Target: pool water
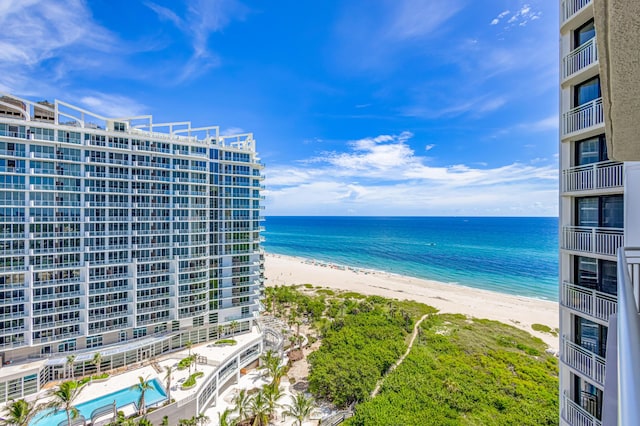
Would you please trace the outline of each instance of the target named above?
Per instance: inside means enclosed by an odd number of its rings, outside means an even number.
[[[127,387],[107,395],[76,405],[80,415],[84,416],[89,421],[93,410],[106,406],[111,406],[115,399],[117,410],[133,402],[137,405],[140,398],[140,391],[136,388]],[[47,415],[53,410],[46,410],[35,417],[29,426],[56,426],[61,422],[66,420],[66,412],[62,410],[52,415]],[[164,389],[158,379],[155,378],[150,381],[151,388],[145,392],[145,404],[147,407],[166,399],[166,394]]]

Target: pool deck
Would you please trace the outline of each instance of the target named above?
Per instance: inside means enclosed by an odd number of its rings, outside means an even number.
[[[181,350],[160,356],[143,364],[129,366],[126,371],[115,374],[111,371],[103,371],[112,374],[109,378],[104,381],[91,382],[85,385],[74,405],[83,403],[137,384],[141,375],[147,381],[157,377],[166,393],[165,367],[174,366],[171,383],[171,398],[178,402],[194,394],[204,382],[207,376],[213,372],[223,361],[244,345],[260,337],[261,333],[257,327],[253,327],[251,332],[226,337],[236,341],[237,345],[216,345],[211,341],[191,346],[191,353],[207,359],[207,363],[191,367],[191,373],[198,371],[204,373],[204,377],[198,378],[194,387],[187,390],[181,390],[181,384],[189,377],[189,369],[178,370],[177,365],[180,360],[188,356],[189,350],[185,348]],[[37,399],[39,403],[45,403],[49,400],[48,391],[56,386],[51,383],[37,394],[29,395],[28,400],[33,400]],[[19,369],[30,368],[45,361],[8,367],[15,370]],[[134,409],[132,405],[127,405],[124,410],[125,415],[134,414]],[[5,404],[0,404],[0,410],[4,408]],[[76,376],[76,381],[82,378]],[[217,414],[214,421],[217,422]]]
[[[178,401],[194,394],[203,382],[204,378],[197,379],[196,387],[183,391],[180,386],[189,376],[189,369],[177,370],[177,365],[180,360],[188,356],[190,350],[184,349],[179,351],[160,356],[151,363],[141,367],[132,367],[123,373],[113,376],[103,382],[93,382],[87,385],[78,398],[77,403],[95,399],[96,395],[105,395],[138,383],[140,375],[148,380],[155,378],[159,380],[166,392],[165,367],[174,366],[171,383],[171,398]],[[218,365],[239,347],[257,338],[261,335],[256,327],[251,332],[229,337],[237,341],[237,345],[218,346],[210,342],[194,345],[191,349],[191,354],[195,353],[202,357],[207,357],[207,365],[197,364],[197,371],[203,372],[205,377],[215,370]],[[155,370],[153,363],[157,364],[160,368],[161,372]],[[195,372],[195,367],[191,368],[191,373]]]

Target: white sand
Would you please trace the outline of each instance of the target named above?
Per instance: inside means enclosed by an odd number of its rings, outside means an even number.
[[[355,271],[347,269],[343,270],[329,265],[323,266],[308,263],[305,259],[271,254],[265,254],[265,269],[266,285],[270,286],[279,285],[310,284],[371,295],[377,295],[389,298],[410,299],[433,306],[443,313],[461,313],[473,317],[490,319],[516,326],[542,339],[556,353],[559,347],[559,339],[550,334],[537,332],[531,329],[532,324],[543,324],[555,329],[559,327],[559,303],[530,298],[515,296],[457,285],[361,269]]]

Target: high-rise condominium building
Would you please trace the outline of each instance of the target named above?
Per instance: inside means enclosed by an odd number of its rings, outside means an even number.
[[[109,119],[63,102],[33,102],[7,95],[0,98],[0,360],[0,402],[32,393],[44,383],[64,376],[66,354],[76,353],[76,369],[86,369],[92,352],[101,351],[110,368],[134,363],[180,347],[249,329],[253,318],[257,315],[263,286],[263,255],[260,247],[262,170],[251,134],[228,137],[220,136],[218,127],[193,128],[189,122],[155,124],[150,116]],[[13,365],[40,358],[48,358],[43,364],[12,370]]]
[[[640,175],[636,161],[640,159],[640,103],[637,96],[640,58],[637,47],[638,41],[640,2],[619,0],[560,0],[560,11],[560,241],[560,418],[563,425],[594,426],[620,424],[638,424],[638,414],[619,417],[626,409],[637,409],[637,395],[630,391],[634,386],[640,391],[640,377],[635,377],[630,371],[640,366],[640,347],[630,350],[640,336],[637,320],[637,306],[629,295],[634,284],[638,296],[638,257],[630,262],[637,265],[630,269],[625,268],[629,257],[624,246],[640,246],[640,206],[637,194],[640,189]]]

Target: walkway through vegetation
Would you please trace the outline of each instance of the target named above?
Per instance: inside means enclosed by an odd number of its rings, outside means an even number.
[[[379,380],[371,394],[371,398],[374,398],[378,393],[387,375],[394,371],[404,360],[410,352],[419,331],[419,327],[423,320],[427,318],[431,314],[425,314],[416,322],[411,338],[406,351],[389,369],[381,379]]]

